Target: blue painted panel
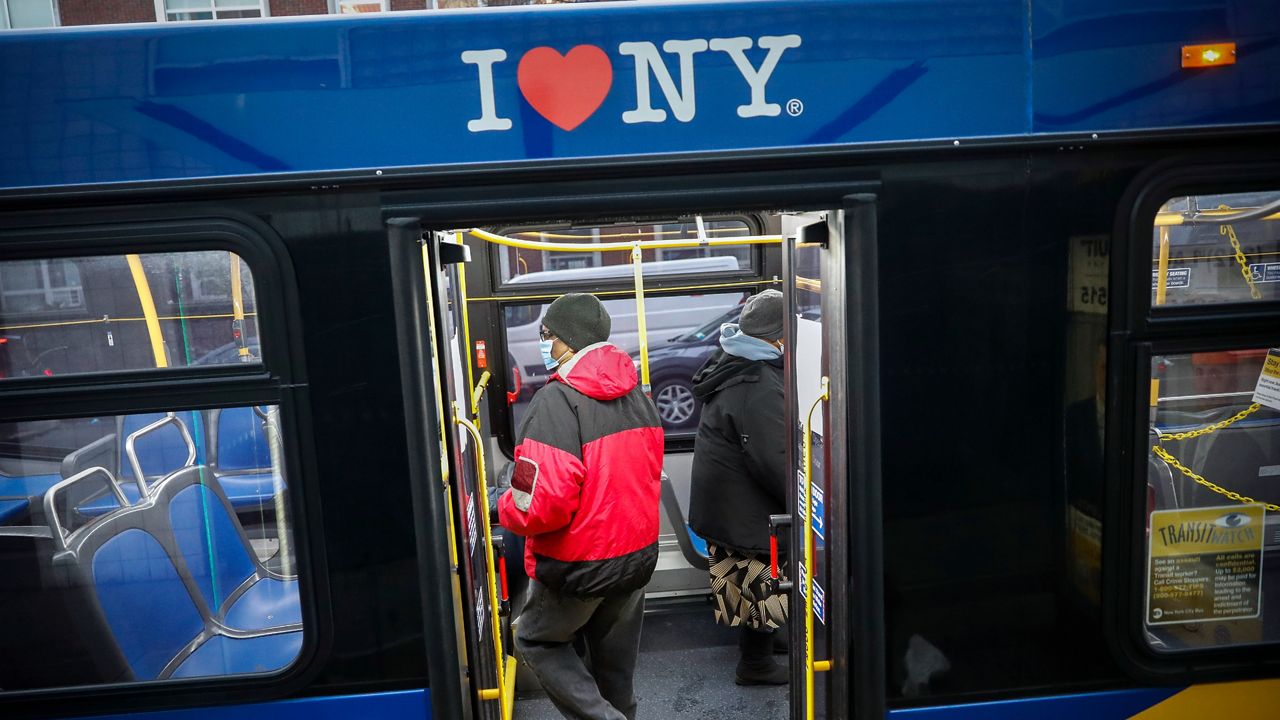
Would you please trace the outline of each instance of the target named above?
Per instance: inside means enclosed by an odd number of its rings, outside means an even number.
[[[1032,0],[741,0],[727,3],[584,5],[264,22],[252,21],[6,32],[0,44],[0,188],[281,173],[365,170],[441,165],[853,144],[1280,121],[1280,15],[1269,0]],[[1241,49],[1237,65],[1194,72],[1179,68],[1182,44],[1233,39]],[[723,43],[693,51],[688,89],[672,41],[748,38],[751,45],[739,59]],[[771,51],[777,63],[755,100],[749,79],[768,66]],[[799,46],[765,51],[763,37],[798,37]],[[482,95],[492,98],[490,130],[468,127],[482,116]],[[463,60],[464,52],[497,51],[501,61]],[[627,114],[644,106],[662,121],[640,122]],[[491,93],[482,93],[482,68],[492,68]],[[743,117],[739,110],[767,106],[770,115]],[[635,50],[628,43],[652,44],[653,60]],[[583,103],[579,113],[567,113],[565,101]]]
[[[1087,1],[1034,0],[1033,80],[1036,91],[1033,132],[1051,132],[1277,122],[1280,118],[1280,86],[1274,79],[1280,71],[1280,14],[1273,3],[1250,0],[1165,0],[1119,3]],[[1183,45],[1235,41],[1239,52],[1236,65],[1205,69],[1182,69],[1179,64]]]
[[[426,688],[383,693],[329,697],[315,697],[266,703],[221,706],[120,715],[100,716],[93,720],[258,720],[265,717],[274,720],[348,720],[352,718],[375,718],[379,720],[430,720],[431,709]]]
[[[1043,697],[991,702],[894,710],[889,713],[890,720],[1022,720],[1029,717],[1038,720],[1077,720],[1084,717],[1093,720],[1122,720],[1149,708],[1179,692],[1183,688],[1160,688],[1104,692]]]
[[[0,65],[11,69],[0,89],[0,187],[134,180],[739,149],[1018,133],[1026,129],[1025,5],[1018,0],[814,0],[810,2],[709,3],[659,6],[640,4],[387,15],[373,18],[93,28],[7,33],[0,45]],[[597,46],[608,59],[608,88],[595,112],[573,130],[560,129],[535,110],[518,86],[517,68],[528,51],[545,45],[562,54],[581,44]],[[751,105],[751,88],[727,51],[706,49],[693,55],[692,117],[681,121],[656,79],[638,83],[636,56],[623,54],[623,42],[653,43],[677,89],[684,90],[676,54],[660,50],[667,40],[751,37],[746,56],[753,72],[765,62],[760,37],[798,35],[801,46],[783,50],[760,102],[774,104],[772,117],[739,117],[739,108]],[[507,58],[493,66],[495,116],[512,121],[510,130],[471,132],[467,122],[481,117],[480,65],[463,62],[462,52],[500,49]],[[557,83],[573,75],[551,66],[531,69],[526,89],[531,96],[575,89]],[[638,108],[639,92],[648,92],[663,122],[624,123],[623,113]]]

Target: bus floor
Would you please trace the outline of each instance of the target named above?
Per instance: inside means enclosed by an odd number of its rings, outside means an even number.
[[[755,720],[759,718],[786,718],[789,712],[788,686],[737,686],[734,681],[734,671],[738,658],[738,631],[714,623],[710,605],[700,599],[661,606],[650,600],[645,617],[635,681],[638,718],[670,720],[713,718],[717,720]],[[561,716],[543,691],[517,693],[514,720],[559,720]],[[775,662],[786,663],[788,655],[776,655]]]

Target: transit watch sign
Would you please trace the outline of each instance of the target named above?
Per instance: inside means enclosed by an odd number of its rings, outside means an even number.
[[[1260,611],[1265,506],[1258,504],[1243,504],[1221,507],[1152,512],[1148,565],[1147,622],[1151,625],[1174,624],[1215,620],[1235,620],[1257,617]]]

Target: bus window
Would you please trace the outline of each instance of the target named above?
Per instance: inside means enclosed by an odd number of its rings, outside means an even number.
[[[501,284],[554,284],[578,280],[629,279],[633,272],[628,251],[578,253],[531,250],[513,247],[495,247]],[[748,246],[645,249],[643,256],[645,277],[696,274],[700,276],[749,272],[755,270],[755,252]],[[699,237],[696,221],[597,227],[529,228],[505,229],[501,234],[533,242],[593,244],[655,240],[695,239]],[[743,219],[704,220],[704,236],[715,239],[750,236],[753,228]]]
[[[1174,653],[1202,648],[1280,642],[1280,593],[1273,591],[1280,579],[1280,499],[1280,350],[1262,347],[1156,356],[1151,363],[1154,405],[1147,478],[1148,516],[1145,617],[1147,643],[1157,652]]]
[[[700,406],[693,394],[692,376],[718,347],[719,328],[722,323],[735,322],[748,292],[720,292],[700,294],[645,296],[652,395],[667,433],[690,433],[696,430]],[[521,375],[521,391],[512,404],[512,430],[517,429],[533,393],[544,385],[550,373],[544,366],[538,348],[540,321],[549,304],[505,305],[503,316],[509,356]],[[639,362],[639,344],[636,303],[633,297],[603,299],[603,303],[612,318],[611,342],[630,354]]]
[[[236,407],[0,424],[0,578],[0,689],[11,690],[276,672],[292,664],[301,649],[303,630],[293,538],[279,438],[279,411],[275,406]]]
[[[47,376],[95,372],[256,362],[260,356],[254,283],[246,262],[225,250],[2,261],[0,265],[0,372],[4,377]]]
[[[1152,240],[1152,304],[1156,307],[1254,302],[1280,299],[1280,192],[1266,192],[1173,197],[1162,206],[1156,217]]]

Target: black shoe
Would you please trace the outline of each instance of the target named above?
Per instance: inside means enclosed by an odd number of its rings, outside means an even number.
[[[784,665],[778,665],[772,658],[773,632],[759,632],[743,627],[740,642],[741,658],[736,667],[735,682],[739,685],[749,686],[754,685],[786,685],[789,681],[789,669]]]
[[[776,655],[789,655],[790,651],[790,638],[786,626],[777,628],[773,631],[772,652]]]

